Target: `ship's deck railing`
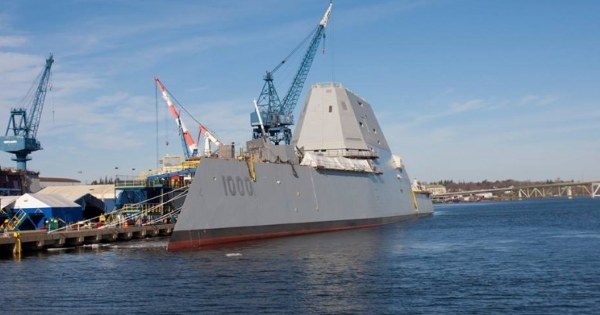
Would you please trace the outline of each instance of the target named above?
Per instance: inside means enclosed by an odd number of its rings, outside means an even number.
[[[167,173],[180,171],[188,169],[193,169],[197,168],[200,162],[199,158],[198,160],[190,160],[184,161],[180,164],[167,166],[163,166],[161,171],[159,172],[163,173]]]
[[[152,186],[160,185],[159,179],[170,176],[183,176],[187,174],[192,174],[197,168],[199,164],[201,159],[197,158],[192,160],[187,160],[175,165],[164,166],[160,169],[156,170],[151,170],[140,172],[140,175],[135,179],[144,179],[149,180],[148,184]]]
[[[144,187],[148,184],[146,180],[138,179],[128,179],[124,180],[118,179],[115,182],[115,188],[134,187]]]
[[[141,204],[138,203],[134,204],[126,204],[122,207],[120,211],[124,213],[136,213],[142,211],[140,212],[153,213],[158,213],[162,212],[163,208],[163,204],[157,203],[145,203]]]

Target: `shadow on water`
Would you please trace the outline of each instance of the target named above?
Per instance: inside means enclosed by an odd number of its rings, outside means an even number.
[[[15,260],[39,258],[46,258],[50,256],[61,255],[82,255],[118,249],[149,249],[153,248],[166,249],[168,238],[164,237],[155,237],[142,240],[135,240],[120,242],[87,244],[79,246],[65,247],[53,247],[37,250],[28,250],[19,255],[14,254],[12,250],[7,249],[0,252],[0,261],[5,260]]]

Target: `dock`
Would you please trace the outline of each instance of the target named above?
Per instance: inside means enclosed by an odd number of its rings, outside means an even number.
[[[48,248],[61,248],[81,246],[88,244],[92,244],[129,241],[129,240],[150,238],[162,236],[168,236],[172,233],[175,224],[158,224],[152,225],[117,227],[89,228],[49,231],[40,230],[0,232],[0,252],[5,253],[15,252],[22,253],[44,250]]]

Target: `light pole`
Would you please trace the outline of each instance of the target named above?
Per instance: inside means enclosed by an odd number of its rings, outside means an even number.
[[[115,171],[114,186],[114,190],[113,188],[114,194],[114,205],[113,210],[116,210],[117,208],[117,188],[116,190],[118,179],[118,173],[119,167],[117,166],[114,167]]]

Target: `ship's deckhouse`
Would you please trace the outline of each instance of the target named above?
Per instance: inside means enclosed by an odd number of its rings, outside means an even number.
[[[308,152],[318,152],[323,155],[334,156],[342,156],[360,158],[376,158],[379,150],[389,151],[389,147],[372,109],[369,103],[338,83],[322,83],[313,85],[302,112],[291,144]]]

